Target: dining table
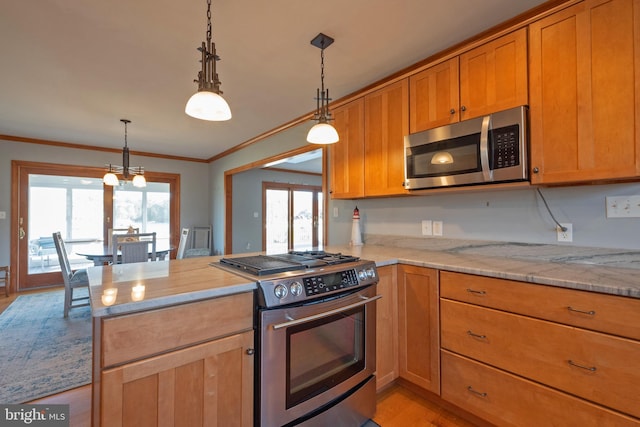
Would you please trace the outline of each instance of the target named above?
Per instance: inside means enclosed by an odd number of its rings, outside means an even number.
[[[113,249],[108,245],[93,244],[95,245],[86,245],[75,252],[76,254],[94,262],[94,266],[102,266],[113,262]],[[156,260],[163,261],[174,248],[169,246],[163,246],[161,245],[156,248]],[[151,258],[153,252],[149,251],[149,258]]]

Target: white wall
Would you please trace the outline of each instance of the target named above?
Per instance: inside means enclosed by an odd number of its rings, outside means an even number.
[[[6,141],[0,140],[0,210],[7,213],[7,219],[0,219],[0,265],[9,265],[10,236],[11,188],[11,161],[15,160],[62,164],[101,167],[106,163],[121,164],[122,160],[122,154],[26,143]],[[206,225],[210,224],[210,188],[209,167],[207,163],[172,160],[131,155],[131,166],[143,165],[147,171],[154,171],[181,174],[181,226]]]

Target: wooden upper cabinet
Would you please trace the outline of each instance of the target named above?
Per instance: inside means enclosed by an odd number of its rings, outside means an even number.
[[[329,146],[331,178],[330,188],[332,197],[346,199],[364,197],[364,98],[359,98],[332,111],[334,118],[334,124],[339,136],[339,142]]]
[[[527,48],[527,28],[522,28],[460,55],[460,119],[464,120],[523,105],[527,105],[528,101]]]
[[[410,76],[410,132],[413,133],[515,107],[528,104],[527,43],[527,29],[522,28],[420,72]]]
[[[531,180],[533,184],[569,183],[632,178],[640,175],[640,52],[640,0],[586,0],[530,25],[530,74]]]
[[[434,66],[409,77],[410,103],[410,134],[459,121],[459,75],[458,56],[447,61]]]
[[[365,117],[364,121],[365,151],[365,189],[365,196],[382,196],[408,194],[403,185],[404,179],[404,137],[408,132],[408,78],[382,88],[365,96]]]

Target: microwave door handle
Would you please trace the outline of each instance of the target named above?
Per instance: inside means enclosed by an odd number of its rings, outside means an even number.
[[[489,150],[488,143],[489,131],[491,128],[491,115],[486,115],[488,116],[484,116],[482,123],[480,143],[480,157],[483,177],[485,182],[493,181],[493,172],[489,166]]]
[[[293,319],[284,323],[276,324],[272,326],[275,330],[292,326],[323,318],[349,310],[355,308],[362,306],[382,298],[381,294],[373,297],[360,297],[364,300],[346,306],[331,310],[327,311],[314,315],[302,318],[297,319]]]

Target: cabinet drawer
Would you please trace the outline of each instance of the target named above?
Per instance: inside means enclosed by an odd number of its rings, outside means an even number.
[[[444,348],[514,373],[635,416],[640,418],[640,406],[637,401],[640,390],[640,342],[576,328],[450,300],[441,300],[441,343]]]
[[[640,340],[640,299],[532,284],[515,281],[442,271],[440,275],[440,287],[441,297],[508,311],[566,324]]]
[[[253,293],[244,293],[197,302],[162,309],[102,319],[102,350],[103,354],[102,367],[105,368],[198,343],[251,329],[253,321]]]
[[[442,398],[498,426],[506,426],[537,427],[546,425],[591,427],[608,426],[628,427],[640,425],[639,421],[591,403],[466,358],[443,350],[441,355],[442,365]]]

